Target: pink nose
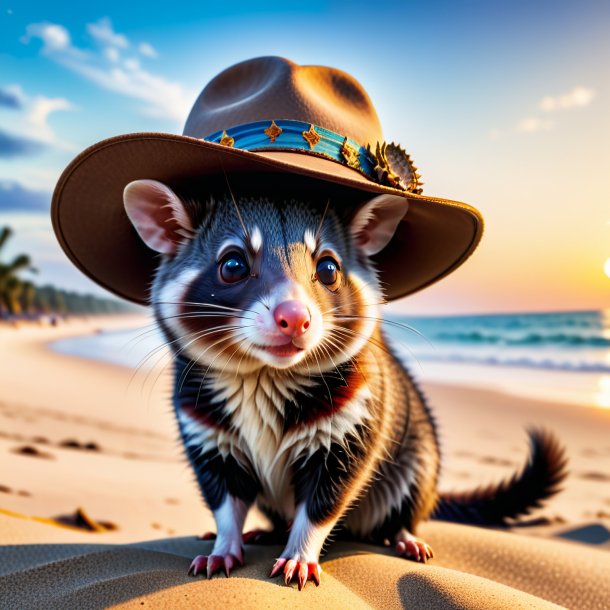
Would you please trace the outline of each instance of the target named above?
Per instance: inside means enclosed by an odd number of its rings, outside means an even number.
[[[274,310],[274,318],[278,327],[283,334],[294,337],[304,334],[310,326],[311,318],[309,311],[305,304],[297,300],[291,300],[280,303]]]

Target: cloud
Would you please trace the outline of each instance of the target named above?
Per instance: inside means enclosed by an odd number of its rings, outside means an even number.
[[[8,158],[20,156],[28,156],[36,154],[43,151],[46,147],[43,142],[18,135],[16,135],[0,130],[0,158]]]
[[[50,193],[27,189],[17,182],[9,181],[0,181],[0,212],[4,213],[13,212],[48,212],[50,205],[51,197]]]
[[[11,116],[11,131],[3,130],[0,142],[0,156],[14,156],[34,154],[40,151],[49,145],[66,150],[74,150],[74,146],[59,139],[48,124],[48,120],[51,114],[58,111],[74,110],[74,106],[66,98],[50,98],[43,95],[31,96],[26,94],[19,85],[13,84],[0,89],[0,106],[20,111],[16,114]]]
[[[100,19],[95,23],[89,24],[86,26],[89,33],[98,43],[112,47],[116,47],[125,49],[129,47],[129,42],[125,35],[114,32],[112,24],[109,18],[105,17]]]
[[[104,55],[109,61],[114,63],[119,61],[120,57],[120,52],[114,47],[108,47],[104,49],[103,53]]]
[[[537,107],[544,113],[554,112],[558,110],[568,110],[576,108],[583,108],[590,105],[595,97],[596,93],[594,90],[583,86],[576,86],[569,92],[556,96],[546,96],[542,98]],[[543,115],[536,116],[534,115],[523,119],[514,125],[512,131],[518,133],[530,133],[548,131],[555,127],[555,122]],[[494,128],[489,131],[488,135],[491,140],[497,140],[504,135],[504,129]]]
[[[139,53],[146,57],[153,58],[159,57],[157,51],[149,43],[141,42],[138,47]]]
[[[24,99],[23,93],[20,87],[16,85],[10,85],[0,89],[0,106],[15,109],[19,109],[23,107]]]
[[[142,110],[146,115],[183,121],[188,113],[193,94],[186,91],[182,85],[171,81],[162,76],[143,69],[137,59],[133,57],[121,58],[117,46],[124,51],[131,46],[125,35],[115,33],[109,20],[103,19],[94,24],[89,24],[88,29],[97,42],[108,45],[99,51],[79,49],[71,44],[69,34],[63,26],[46,22],[28,25],[23,41],[27,43],[34,38],[39,38],[43,43],[42,53],[60,65],[107,90],[145,103]]]
[[[39,38],[43,41],[45,51],[51,52],[70,48],[71,44],[70,36],[67,29],[60,25],[46,22],[31,24],[26,27],[26,34],[20,40],[27,45],[32,38]]]
[[[560,109],[569,109],[581,107],[585,107],[591,104],[595,96],[595,91],[591,89],[582,86],[578,86],[567,93],[555,97],[551,96],[546,96],[539,102],[539,108],[546,112],[554,111]]]
[[[537,117],[530,117],[524,119],[517,124],[515,128],[517,132],[528,133],[540,131],[547,131],[553,128],[554,125],[553,122],[547,119],[541,119]]]
[[[48,118],[53,112],[71,110],[75,107],[65,98],[50,98],[43,96],[37,96],[32,98],[27,111],[26,119],[40,138],[50,142],[55,142],[55,137],[47,122]]]

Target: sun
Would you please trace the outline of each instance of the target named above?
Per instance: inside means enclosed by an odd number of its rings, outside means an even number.
[[[605,261],[604,266],[604,271],[606,275],[610,278],[610,258],[609,258]]]

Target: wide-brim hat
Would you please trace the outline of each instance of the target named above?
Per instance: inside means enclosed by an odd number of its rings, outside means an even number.
[[[134,133],[113,137],[94,144],[75,158],[62,173],[52,197],[52,223],[59,242],[72,262],[94,281],[119,296],[138,303],[147,303],[150,285],[160,257],[143,243],[128,219],[123,206],[123,189],[136,179],[153,179],[166,183],[180,194],[182,187],[201,192],[218,188],[219,180],[237,193],[256,182],[273,194],[274,189],[290,190],[292,184],[296,198],[304,186],[330,198],[333,205],[355,208],[380,193],[404,199],[406,213],[389,244],[373,257],[388,300],[400,298],[426,287],[452,272],[468,258],[481,238],[483,222],[479,211],[466,203],[422,195],[421,179],[408,154],[398,145],[385,143],[374,106],[362,86],[351,76],[337,69],[319,66],[301,66],[281,57],[262,57],[232,66],[213,79],[202,91],[191,110],[182,135],[163,133]]]

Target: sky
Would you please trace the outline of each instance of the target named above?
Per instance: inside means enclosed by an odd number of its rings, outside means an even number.
[[[610,253],[610,3],[599,1],[541,1],[319,2],[137,2],[0,2],[0,225],[10,224],[16,232],[8,254],[29,251],[39,271],[36,281],[99,294],[105,293],[73,267],[56,243],[49,220],[50,195],[62,170],[81,150],[102,139],[123,133],[146,131],[181,133],[188,111],[203,86],[220,71],[237,62],[261,55],[281,55],[299,63],[328,65],[350,72],[362,83],[375,104],[387,141],[397,141],[410,153],[424,178],[424,194],[468,202],[481,210],[487,225],[480,247],[460,269],[433,286],[391,305],[392,309],[417,314],[434,314],[595,309],[610,307],[610,279],[603,270]]]

